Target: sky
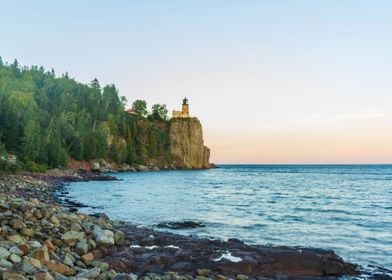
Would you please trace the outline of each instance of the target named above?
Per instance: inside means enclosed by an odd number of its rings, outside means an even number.
[[[392,1],[332,0],[325,1],[303,0],[240,0],[159,0],[153,1],[119,0],[7,1],[1,2],[0,21],[0,56],[10,63],[15,57],[23,65],[42,65],[48,69],[54,68],[57,74],[68,72],[70,76],[81,82],[89,82],[96,77],[102,85],[114,83],[122,96],[126,96],[130,104],[137,99],[145,99],[149,104],[164,103],[171,110],[180,108],[182,97],[189,98],[191,115],[199,118],[203,125],[205,144],[211,148],[211,161],[218,163],[392,163]]]

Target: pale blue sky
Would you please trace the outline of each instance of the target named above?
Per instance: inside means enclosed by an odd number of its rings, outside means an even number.
[[[212,158],[218,162],[392,162],[392,133],[392,1],[331,0],[327,1],[281,1],[277,0],[263,1],[186,1],[68,1],[2,1],[0,21],[0,54],[7,62],[16,58],[23,64],[55,68],[57,73],[68,71],[71,76],[85,83],[96,77],[104,84],[113,82],[129,100],[145,99],[150,103],[166,103],[170,109],[179,106],[183,96],[188,96],[192,114],[198,116],[204,124],[206,144],[212,147]]]

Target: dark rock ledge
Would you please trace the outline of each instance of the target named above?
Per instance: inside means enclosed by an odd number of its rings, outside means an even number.
[[[294,247],[277,247],[254,245],[247,245],[236,239],[223,241],[198,238],[162,232],[156,232],[152,229],[110,220],[103,214],[96,216],[77,213],[60,205],[55,195],[62,187],[64,182],[100,179],[111,179],[107,177],[95,177],[96,175],[57,171],[44,174],[22,174],[0,178],[0,273],[3,279],[134,279],[140,278],[144,280],[196,279],[201,280],[216,279],[224,280],[230,278],[241,280],[250,279],[314,279],[323,278],[332,279],[345,275],[356,275],[360,273],[357,266],[344,261],[332,251]]]

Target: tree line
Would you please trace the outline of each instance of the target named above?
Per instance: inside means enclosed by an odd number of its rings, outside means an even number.
[[[127,102],[126,97],[121,97],[115,85],[111,84],[102,87],[96,78],[89,84],[80,83],[69,77],[68,72],[57,77],[54,70],[47,71],[41,66],[21,67],[16,59],[10,64],[4,63],[0,56],[0,169],[20,169],[36,171],[42,171],[48,168],[61,167],[66,167],[70,159],[81,160],[105,159],[121,164],[165,164],[170,162],[170,144],[168,132],[168,112],[165,104],[154,104],[150,112],[147,109],[147,103],[143,100],[136,100],[132,105],[132,110],[125,111]],[[17,164],[10,165],[5,158],[11,154],[17,157]]]

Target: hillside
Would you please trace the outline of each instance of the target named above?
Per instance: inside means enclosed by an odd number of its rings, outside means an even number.
[[[168,119],[166,105],[156,104],[152,106],[152,112],[148,113],[145,102],[141,100],[134,101],[132,112],[125,111],[127,100],[120,96],[116,86],[112,84],[102,87],[96,78],[89,84],[83,84],[69,77],[67,73],[57,77],[54,70],[48,71],[41,67],[21,67],[16,60],[11,64],[4,63],[0,57],[0,169],[17,170],[42,171],[51,168],[72,166],[96,169],[108,168],[113,169],[129,169],[133,166],[143,165],[160,168],[206,168],[208,164],[187,165],[182,158],[188,155],[178,153],[178,147],[173,154],[170,129],[172,121],[187,123],[187,119]],[[186,136],[203,143],[202,134],[196,137],[202,125]],[[177,138],[174,146],[188,145],[192,141],[183,137],[179,143]],[[197,149],[201,149],[204,156],[204,145],[198,145]],[[208,157],[201,160],[208,163]],[[201,153],[193,148],[194,153]]]

